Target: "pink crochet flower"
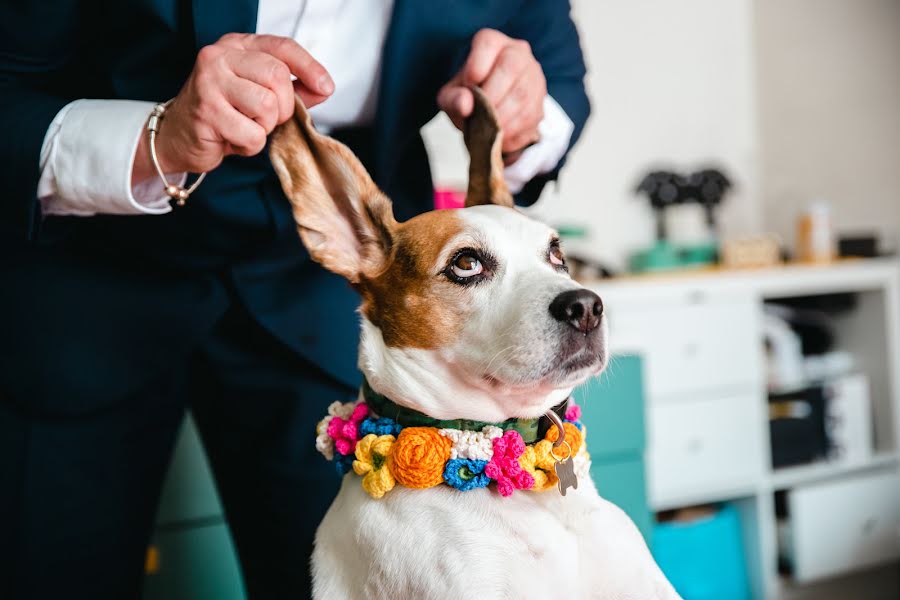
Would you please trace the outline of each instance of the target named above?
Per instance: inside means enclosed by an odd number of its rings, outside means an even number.
[[[351,415],[346,419],[335,415],[328,424],[327,433],[334,441],[335,448],[340,455],[350,455],[354,453],[358,439],[358,429],[360,422],[368,416],[368,406],[364,403],[360,403],[354,409]]]
[[[565,416],[565,420],[574,422],[579,420],[581,417],[582,411],[580,406],[573,402],[569,404],[566,410]]]
[[[507,431],[503,436],[493,439],[493,455],[490,461],[486,466],[484,472],[487,476],[497,481],[497,487],[500,494],[505,497],[510,496],[515,489],[530,489],[534,484],[534,477],[522,468],[518,460],[525,450],[525,444],[520,434],[515,431]]]

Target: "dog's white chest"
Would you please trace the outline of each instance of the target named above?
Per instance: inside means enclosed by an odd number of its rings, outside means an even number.
[[[579,490],[570,489],[564,499],[554,489],[543,493],[518,492],[506,499],[486,489],[463,493],[442,487],[425,490],[398,489],[381,500],[374,500],[364,493],[355,479],[347,476],[339,494],[318,531],[313,559],[314,594],[317,599],[408,598],[554,598],[562,594],[569,598],[649,599],[677,598],[651,558],[642,539],[631,521],[617,508],[598,497],[591,481],[580,481]]]

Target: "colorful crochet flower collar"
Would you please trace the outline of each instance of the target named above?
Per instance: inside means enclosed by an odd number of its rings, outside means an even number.
[[[580,420],[580,407],[569,400],[565,410],[564,445],[554,449],[560,429],[552,426],[539,440],[540,419],[511,419],[498,424],[466,420],[441,421],[411,409],[399,406],[373,390],[364,382],[360,401],[347,403],[334,402],[328,409],[328,414],[317,426],[316,448],[329,460],[334,461],[340,476],[352,471],[361,478],[362,488],[374,498],[380,498],[397,485],[419,490],[445,484],[464,492],[493,485],[502,496],[509,496],[516,490],[545,491],[557,485],[556,465],[571,460],[576,476],[586,476],[590,467],[590,458],[584,444],[586,432]]]

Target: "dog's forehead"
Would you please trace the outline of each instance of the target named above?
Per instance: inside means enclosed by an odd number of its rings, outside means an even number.
[[[525,248],[544,247],[555,233],[550,227],[523,214],[517,210],[495,205],[482,205],[467,208],[460,211],[460,218],[465,229],[488,242],[494,252],[516,252]]]
[[[544,247],[555,233],[553,229],[513,209],[495,205],[480,205],[463,209],[430,211],[419,215],[402,224],[399,229],[397,239],[405,254],[413,255],[422,265],[446,259],[447,255],[454,247],[468,245],[485,245],[495,253],[510,253],[514,256],[529,248]]]

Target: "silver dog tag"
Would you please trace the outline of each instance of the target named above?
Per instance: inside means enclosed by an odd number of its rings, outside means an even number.
[[[550,410],[545,414],[558,429],[558,435],[557,439],[554,443],[550,453],[555,462],[554,467],[554,471],[558,480],[558,489],[562,496],[566,496],[566,492],[568,488],[578,489],[578,482],[574,470],[573,452],[567,441],[565,441],[565,430],[562,421],[554,411]],[[562,445],[566,445],[568,452],[562,459],[556,455],[555,450]]]
[[[566,496],[566,492],[568,488],[578,489],[578,481],[574,471],[574,461],[569,459],[555,463],[554,469],[558,479],[558,487],[562,496]]]

